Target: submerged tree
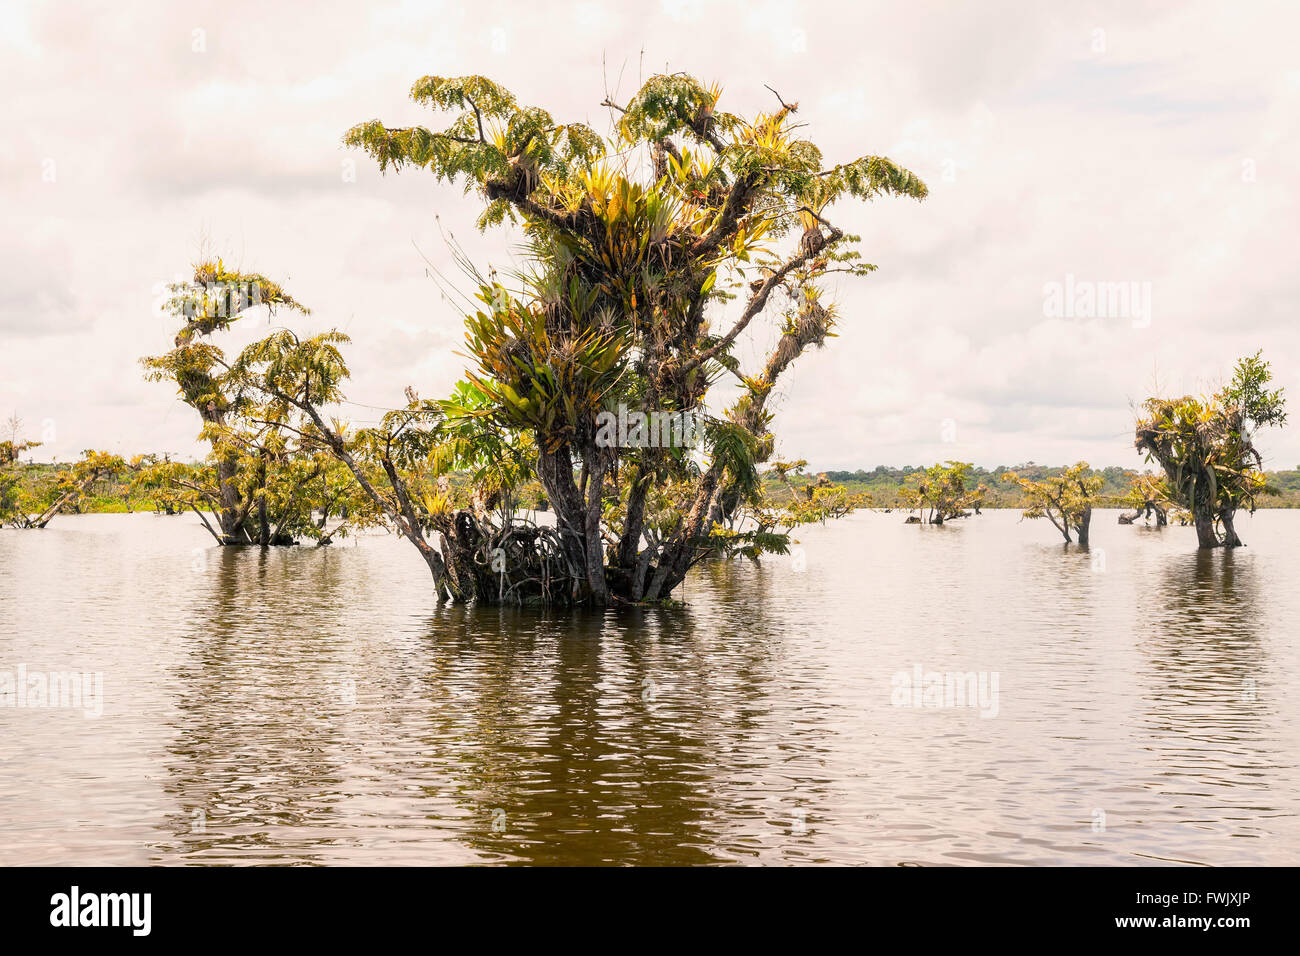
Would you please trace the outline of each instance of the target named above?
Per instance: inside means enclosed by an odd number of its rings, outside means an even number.
[[[408,387],[406,407],[388,411],[377,426],[350,434],[340,422],[328,418],[324,409],[342,399],[341,383],[350,375],[339,347],[349,340],[335,331],[304,340],[284,329],[246,347],[231,366],[231,374],[245,388],[263,396],[266,407],[281,417],[298,411],[309,421],[311,439],[345,466],[355,481],[358,510],[364,501],[374,522],[383,522],[412,543],[429,566],[439,600],[525,600],[567,594],[580,569],[566,565],[558,531],[518,518],[518,497],[531,453],[526,435],[506,441],[471,415],[449,420],[443,406],[475,402],[462,386],[454,399],[442,403],[422,399]],[[449,479],[453,469],[468,470],[472,495],[457,495]],[[521,576],[521,567],[537,573]],[[533,566],[527,561],[541,555]]]
[[[1145,473],[1132,476],[1128,490],[1118,501],[1121,506],[1134,508],[1133,514],[1121,514],[1118,519],[1119,524],[1132,524],[1140,518],[1150,521],[1154,516],[1158,528],[1168,525],[1171,504],[1167,499],[1167,486],[1163,479],[1155,475]]]
[[[457,452],[481,458],[495,449],[515,449],[520,477],[539,479],[557,519],[554,529],[519,529],[461,510],[437,549],[423,537],[396,468],[378,497],[387,498],[448,597],[489,599],[504,592],[501,581],[475,570],[491,562],[489,544],[508,540],[506,571],[514,598],[597,603],[658,600],[671,594],[694,564],[714,551],[713,538],[725,516],[762,493],[757,470],[774,450],[768,401],[779,380],[802,354],[832,337],[836,316],[821,287],[828,275],[868,275],[852,237],[828,220],[832,203],[888,195],[924,198],[927,189],[916,176],[883,157],[869,156],[829,167],[792,120],[797,103],[748,119],[719,110],[720,90],[681,74],[652,77],[627,104],[605,103],[617,116],[617,136],[610,142],[583,124],[559,124],[544,110],[519,105],[511,93],[484,77],[424,77],[411,88],[414,101],[454,115],[444,129],[390,128],[374,120],[351,129],[345,141],[370,153],[383,169],[422,168],[479,194],[486,204],[479,226],[519,221],[527,239],[528,270],[510,280],[482,276],[467,263],[482,304],[467,319],[467,346],[475,366],[452,398],[429,410],[407,409],[413,420],[389,422],[377,442],[427,433],[415,446],[456,442]],[[597,423],[620,408],[639,415],[698,415],[700,442],[608,440]],[[755,319],[779,315],[778,343],[756,370],[742,369],[735,347]],[[304,374],[273,379],[273,392],[317,421],[325,394]],[[279,343],[277,355],[262,355],[261,371],[308,366],[321,345]],[[720,378],[738,382],[742,395],[719,416],[708,415],[704,397]],[[327,439],[336,455],[351,455],[341,434]]]
[[[907,523],[928,523],[942,525],[946,521],[968,516],[982,500],[987,490],[983,485],[973,489],[966,487],[974,464],[954,461],[949,461],[914,472],[907,476],[902,495],[904,503],[912,510],[920,511],[922,516],[910,516]]]
[[[1270,365],[1257,354],[1239,360],[1230,383],[1210,397],[1150,398],[1142,405],[1146,414],[1136,425],[1135,447],[1164,470],[1167,498],[1190,511],[1201,548],[1236,547],[1243,544],[1233,525],[1236,512],[1244,507],[1253,513],[1258,495],[1268,490],[1254,436],[1260,427],[1284,425],[1286,418],[1283,390],[1268,391],[1271,378]]]
[[[764,476],[763,492],[757,499],[742,501],[736,509],[725,514],[713,533],[716,551],[727,557],[740,556],[758,560],[764,552],[783,554],[788,553],[789,533],[798,526],[842,518],[858,509],[871,507],[870,495],[850,493],[844,486],[832,483],[824,473],[812,479],[803,473],[808,462],[801,460],[772,462]]]
[[[813,479],[803,474],[808,462],[801,459],[793,462],[779,461],[772,462],[765,478],[770,478],[783,489],[784,494],[772,494],[766,484],[761,500],[762,506],[781,514],[780,525],[789,528],[802,524],[841,518],[855,510],[871,506],[871,496],[863,493],[851,493],[843,486],[831,481],[826,473],[820,473]],[[792,477],[802,482],[797,485]]]
[[[129,468],[124,459],[106,451],[86,450],[78,461],[58,472],[53,483],[42,492],[35,493],[23,487],[16,474],[0,475],[0,524],[8,524],[14,528],[33,529],[44,528],[58,514],[68,509],[79,507],[96,483],[122,475]]]
[[[1104,483],[1104,477],[1100,474],[1092,472],[1088,463],[1081,461],[1062,470],[1059,475],[1051,475],[1035,480],[1022,477],[1014,472],[1005,472],[1003,478],[1012,482],[1023,492],[1029,502],[1022,515],[1031,519],[1046,517],[1063,536],[1066,543],[1071,543],[1071,531],[1076,534],[1079,545],[1089,545],[1089,530],[1093,506],[1098,505],[1098,493]]]
[[[290,544],[304,536],[323,539],[325,527],[313,519],[313,509],[342,469],[311,433],[312,426],[279,405],[264,405],[260,395],[231,373],[230,363],[211,337],[254,309],[309,312],[277,283],[259,274],[234,272],[219,259],[198,263],[191,281],[172,285],[166,311],[182,323],[171,352],[142,360],[149,379],[174,382],[183,401],[197,412],[203,425],[199,436],[212,447],[208,461],[197,466],[164,459],[147,461],[133,482],[133,489],[149,491],[167,507],[194,510],[218,544]]]

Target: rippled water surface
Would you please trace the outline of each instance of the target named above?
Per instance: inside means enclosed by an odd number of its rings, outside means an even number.
[[[801,532],[797,558],[701,567],[689,579],[680,608],[601,613],[438,607],[423,563],[404,541],[378,536],[325,549],[215,549],[194,517],[107,515],[58,517],[45,531],[0,531],[0,673],[102,672],[103,716],[68,708],[0,706],[0,864],[275,863],[279,864],[828,862],[882,864],[1282,864],[1300,859],[1300,715],[1298,513],[1272,511],[1238,522],[1246,550],[1198,555],[1192,530],[1117,526],[1114,511],[1095,516],[1092,553],[1062,547],[1051,526],[999,511],[940,528],[903,526],[900,514],[865,513]],[[974,672],[989,680],[984,706],[917,707],[900,680],[919,673]]]

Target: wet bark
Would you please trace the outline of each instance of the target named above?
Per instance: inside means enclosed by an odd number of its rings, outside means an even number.
[[[570,445],[563,444],[552,450],[547,450],[543,442],[539,441],[538,476],[556,513],[556,527],[561,537],[561,549],[569,565],[575,570],[587,568],[586,525],[586,508],[582,494],[575,480]],[[572,599],[582,599],[585,594],[571,595]]]
[[[1220,542],[1215,532],[1213,515],[1207,509],[1198,503],[1194,511],[1194,520],[1199,548],[1208,549],[1219,547]]]
[[[585,553],[585,567],[590,599],[593,603],[602,604],[607,602],[609,595],[605,576],[603,543],[601,535],[601,521],[603,486],[607,467],[604,462],[598,460],[590,469],[588,478],[587,497],[584,519]]]
[[[1234,514],[1231,512],[1224,512],[1220,517],[1224,532],[1222,546],[1229,548],[1241,547],[1245,545],[1235,531],[1234,520]]]
[[[623,568],[631,568],[636,565],[644,524],[644,511],[650,484],[649,476],[644,475],[639,466],[631,480],[627,510],[617,556],[617,564]]]
[[[265,494],[266,486],[266,460],[265,451],[260,455],[258,468],[259,492],[257,505],[258,511],[258,522],[259,528],[258,541],[261,546],[266,547],[271,543],[271,531]]]

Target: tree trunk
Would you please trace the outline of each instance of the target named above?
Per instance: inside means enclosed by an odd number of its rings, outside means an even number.
[[[1234,514],[1230,512],[1226,512],[1221,515],[1220,519],[1224,530],[1224,535],[1223,546],[1229,548],[1241,547],[1245,545],[1235,531],[1234,520]]]
[[[251,543],[247,531],[242,525],[246,511],[243,507],[237,483],[238,456],[230,451],[219,452],[216,468],[221,506],[217,516],[224,544],[236,544]],[[204,407],[195,398],[194,403],[199,409],[201,418],[205,423],[224,427],[224,414],[219,410],[210,406]]]
[[[721,476],[722,466],[716,461],[713,466],[702,476],[696,498],[674,547],[665,547],[658,569],[646,594],[646,600],[657,600],[661,594],[667,595],[683,580],[690,567],[703,534],[708,530],[705,526],[705,519],[710,510]]]
[[[271,541],[271,534],[265,493],[266,489],[266,456],[264,450],[260,455],[258,472],[260,493],[258,501],[259,544],[264,547],[268,546]]]
[[[1194,519],[1199,547],[1203,549],[1217,548],[1220,543],[1214,529],[1214,519],[1208,508],[1200,502],[1196,502],[1194,508]]]
[[[620,540],[617,562],[622,568],[630,568],[636,565],[644,524],[644,512],[647,496],[651,482],[638,465],[636,474],[632,477],[626,514],[622,536]]]
[[[575,481],[570,446],[565,443],[552,451],[546,451],[543,437],[538,435],[538,476],[556,513],[556,525],[561,537],[561,546],[567,561],[572,568],[581,570],[589,585],[591,577],[587,574],[588,556],[586,505]],[[576,595],[579,599],[587,595]]]
[[[248,543],[248,535],[242,526],[241,515],[241,502],[237,485],[237,458],[231,454],[218,458],[217,469],[221,507],[218,518],[225,544]]]
[[[1077,529],[1077,539],[1080,546],[1087,547],[1089,543],[1089,534],[1091,515],[1092,511],[1091,506],[1085,506],[1081,514],[1080,520]]]
[[[608,592],[605,576],[603,543],[601,533],[602,500],[604,481],[607,467],[604,462],[596,461],[589,469],[586,506],[584,520],[585,552],[584,556],[587,581],[593,603],[607,604]]]

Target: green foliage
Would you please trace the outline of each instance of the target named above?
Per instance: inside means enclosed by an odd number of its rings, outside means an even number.
[[[23,482],[16,466],[9,462],[0,472],[0,524],[22,529],[43,528],[60,512],[81,510],[95,484],[114,479],[127,470],[128,465],[121,457],[105,451],[87,450],[72,466],[56,469],[47,481],[35,486]]]
[[[1101,503],[1098,495],[1104,483],[1104,476],[1092,471],[1087,462],[1081,461],[1064,469],[1060,474],[1037,480],[1022,477],[1012,472],[1006,473],[1005,478],[1015,483],[1027,497],[1029,503],[1022,513],[1025,518],[1033,519],[1047,517],[1062,535],[1067,543],[1071,541],[1071,530],[1079,535],[1081,543],[1086,542],[1092,509]]]
[[[477,577],[474,568],[454,569],[485,538],[537,541],[541,552],[524,560],[545,594],[557,569],[579,600],[606,601],[608,575],[630,600],[656,600],[677,585],[708,544],[720,515],[730,521],[742,506],[761,507],[760,468],[775,448],[766,404],[783,372],[806,350],[832,338],[837,316],[819,286],[833,274],[867,275],[856,241],[826,219],[837,199],[927,195],[921,180],[885,158],[868,156],[825,169],[820,151],[792,120],[796,104],[748,119],[719,110],[721,89],[678,74],[652,77],[626,105],[606,104],[619,113],[618,135],[609,142],[583,124],[564,124],[483,76],[421,78],[412,86],[412,100],[442,115],[436,127],[388,127],[376,119],[352,127],[343,141],[372,155],[382,171],[419,167],[482,197],[480,228],[515,220],[525,227],[527,268],[508,279],[482,276],[465,260],[483,306],[466,317],[466,347],[473,366],[447,400],[409,408],[351,439],[322,420],[318,407],[333,400],[341,360],[305,355],[306,344],[266,341],[246,366],[248,391],[310,416],[330,448],[367,486],[367,467],[382,468],[390,490],[367,489],[426,557],[439,583]],[[649,443],[614,448],[597,438],[600,417],[625,406],[641,413],[693,413],[706,421],[699,449]],[[558,518],[555,537],[507,526],[520,490],[536,479]],[[778,345],[759,368],[746,371],[734,349],[750,322],[768,312],[778,318]],[[468,471],[476,486],[473,522],[448,525],[443,481],[454,469]],[[854,501],[847,493],[820,488],[781,519],[796,522],[843,513]],[[705,412],[710,387],[730,375],[743,385],[740,398],[719,416]],[[429,518],[452,562],[446,575],[414,527]],[[779,535],[730,527],[756,549],[783,547]],[[743,304],[724,332],[709,320],[738,298]],[[502,509],[503,526],[484,517],[489,503]]]
[[[1230,546],[1241,544],[1231,526],[1234,513],[1243,507],[1253,512],[1258,498],[1270,490],[1262,469],[1262,457],[1253,442],[1254,429],[1266,425],[1281,425],[1286,421],[1282,390],[1270,392],[1266,387],[1271,377],[1268,364],[1257,354],[1239,360],[1231,383],[1211,397],[1150,398],[1143,404],[1144,416],[1136,425],[1135,447],[1163,469],[1166,483],[1163,497],[1190,511],[1201,525],[1223,525],[1223,531],[1215,531],[1217,542]],[[1214,546],[1202,535],[1202,546]]]
[[[454,401],[445,407],[448,414],[489,417],[502,428],[533,431],[550,447],[577,439],[580,431],[590,429],[608,394],[626,370],[628,330],[586,321],[585,328],[562,337],[549,328],[544,308],[519,302],[498,285],[480,289],[480,299],[496,306],[468,317],[466,324],[468,353],[478,362],[478,373],[468,373],[468,382],[478,400],[472,410]],[[571,282],[564,305],[577,323],[587,316],[596,294]]]
[[[364,498],[356,498],[345,468],[331,455],[317,426],[296,405],[266,391],[267,382],[307,400],[328,405],[342,396],[337,385],[348,373],[337,346],[347,338],[332,332],[301,343],[291,331],[281,330],[251,344],[232,362],[210,337],[255,309],[309,312],[277,283],[260,274],[231,272],[219,259],[198,263],[191,282],[174,284],[166,310],[182,324],[171,352],[142,360],[149,380],[175,382],[180,398],[197,412],[202,426],[198,436],[212,448],[208,460],[198,466],[153,458],[142,462],[131,489],[148,493],[165,509],[195,511],[219,544],[287,544],[306,537],[323,543],[372,518]],[[331,514],[350,517],[330,532],[326,527]]]
[[[1269,363],[1261,359],[1262,351],[1238,361],[1232,381],[1220,394],[1220,401],[1224,406],[1237,410],[1251,431],[1266,426],[1283,426],[1286,421],[1285,402],[1282,388],[1271,392],[1266,387],[1271,380],[1271,372]]]
[[[944,464],[937,464],[923,470],[914,472],[907,477],[904,492],[904,499],[911,509],[929,512],[928,519],[930,523],[941,524],[948,520],[968,516],[968,509],[979,506],[983,496],[983,488],[970,489],[969,484],[973,464],[949,460]]]

